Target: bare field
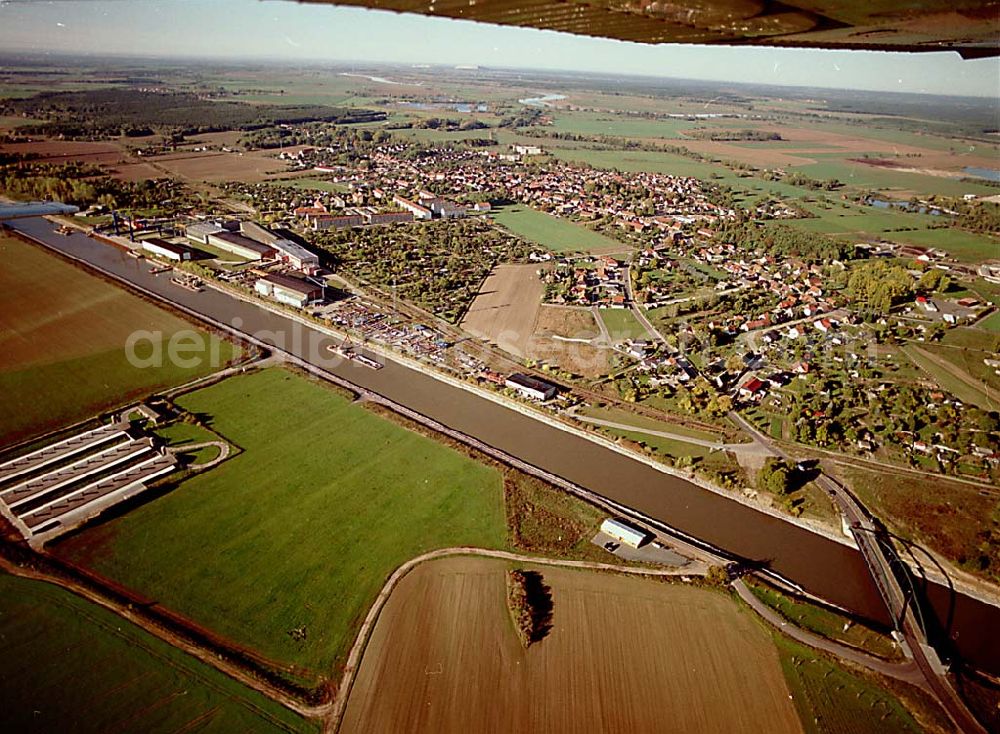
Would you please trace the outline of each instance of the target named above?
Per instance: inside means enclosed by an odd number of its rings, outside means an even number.
[[[535,324],[544,291],[544,285],[536,274],[539,266],[535,264],[499,265],[485,281],[479,293],[469,308],[461,326],[465,331],[496,344],[506,351],[521,357],[527,356],[529,344],[535,329]]]
[[[553,626],[547,637],[526,650],[520,644],[506,607],[504,574],[508,564],[494,559],[450,558],[423,564],[401,581],[383,610],[365,654],[346,709],[342,732],[577,732],[772,732],[802,732],[770,636],[723,595],[703,589],[585,571],[538,567],[554,597]]]
[[[562,369],[587,377],[596,377],[607,373],[610,368],[610,358],[613,353],[609,348],[576,341],[564,341],[553,337],[558,336],[573,339],[592,339],[600,335],[599,328],[590,310],[549,306],[542,305],[539,310],[534,333],[528,352],[530,358],[544,361],[557,365]]]
[[[214,183],[232,180],[251,182],[267,180],[272,174],[284,173],[287,169],[287,163],[276,158],[272,152],[256,151],[241,153],[228,153],[214,151],[210,152],[170,154],[149,159],[157,166],[182,179]]]
[[[77,160],[97,164],[111,164],[130,159],[129,154],[116,142],[88,142],[45,140],[40,140],[27,143],[10,143],[0,145],[0,152],[8,153],[35,154],[48,163],[63,163]]]
[[[815,159],[792,154],[793,151],[773,148],[753,147],[747,143],[738,144],[734,141],[723,141],[683,139],[680,144],[691,151],[724,159],[736,160],[754,165],[771,166],[796,166],[816,163]],[[806,149],[796,149],[794,153],[806,153],[813,152]]]

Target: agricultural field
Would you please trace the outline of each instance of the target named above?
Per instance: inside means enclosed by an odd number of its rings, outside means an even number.
[[[560,113],[555,116],[552,126],[555,131],[587,135],[603,135],[630,138],[661,138],[674,139],[682,136],[684,131],[694,127],[695,123],[678,119],[645,119],[625,115],[606,113],[587,113],[581,112],[569,114]]]
[[[50,584],[0,574],[0,697],[9,704],[0,708],[0,730],[11,732],[39,732],[68,731],[95,734],[114,731],[207,732],[314,732],[318,727],[112,613]]]
[[[620,252],[628,249],[627,245],[608,238],[583,226],[561,218],[520,205],[509,205],[493,211],[493,217],[497,222],[519,236],[536,243],[556,253],[578,251],[598,253]]]
[[[281,180],[281,185],[287,187],[309,191],[310,190],[335,193],[342,193],[347,191],[347,187],[343,184],[311,178],[291,178]]]
[[[4,153],[37,156],[36,160],[54,164],[78,161],[95,164],[112,164],[134,160],[117,142],[93,142],[50,140],[42,140],[29,142],[5,143],[0,144],[0,153]]]
[[[544,285],[537,273],[539,266],[535,264],[508,264],[498,266],[483,283],[479,293],[467,310],[461,326],[465,331],[495,344],[509,353],[522,357],[527,355],[544,292]]]
[[[0,416],[0,445],[26,439],[162,389],[180,384],[225,367],[238,356],[238,348],[147,302],[68,263],[34,245],[10,236],[0,236],[0,255],[5,265],[0,271]],[[138,330],[153,332],[164,357],[162,366],[140,368],[130,365],[125,350],[126,340]],[[166,357],[170,338],[189,334],[207,347],[200,364],[191,368],[179,367]],[[136,356],[148,357],[153,354],[149,340],[136,346]]]
[[[185,480],[171,492],[55,546],[55,552],[163,604],[228,639],[262,655],[283,671],[312,684],[335,676],[362,619],[388,575],[406,560],[434,548],[467,545],[502,549],[507,543],[501,476],[496,470],[374,414],[332,389],[277,367],[231,378],[176,400],[184,409],[205,417],[211,429],[243,450],[213,469]]]
[[[492,559],[454,558],[424,563],[401,580],[382,612],[366,650],[349,699],[341,732],[361,732],[578,731],[682,732],[801,732],[801,727],[783,678],[776,650],[765,630],[722,594],[699,588],[575,570],[535,567],[551,590],[553,606],[552,628],[545,638],[525,649],[518,638],[507,609],[504,577],[509,564]]]
[[[210,151],[202,153],[182,153],[159,156],[149,159],[151,163],[173,177],[189,181],[215,183],[236,180],[247,182],[256,182],[263,181],[288,170],[287,162],[278,159],[273,151],[225,152]]]

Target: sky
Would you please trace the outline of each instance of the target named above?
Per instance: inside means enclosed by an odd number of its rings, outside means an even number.
[[[633,74],[664,77],[803,86],[978,96],[1000,98],[1000,58],[965,61],[953,52],[920,54],[666,45],[650,46],[529,29],[509,28],[438,18],[272,0],[0,0],[0,52],[66,52],[111,55],[409,63],[456,64]]]

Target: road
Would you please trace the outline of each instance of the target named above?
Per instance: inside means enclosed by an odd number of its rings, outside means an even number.
[[[893,563],[898,563],[898,573],[908,579],[911,570],[897,556],[891,542],[852,493],[830,477],[821,474],[814,482],[834,500],[850,529],[862,556],[890,614],[894,627],[906,642],[909,655],[921,673],[929,690],[933,693],[959,731],[969,734],[986,734],[986,730],[977,721],[950,682],[936,652],[929,644],[923,624],[917,618],[919,611],[918,600],[911,604],[912,589],[903,589],[901,581],[891,567]],[[758,441],[771,445],[767,438],[739,415],[733,413],[729,416]],[[791,459],[787,454],[772,445],[773,453],[786,461]]]
[[[778,613],[758,598],[750,589],[742,579],[736,579],[733,584],[738,596],[760,616],[766,621],[787,636],[812,648],[827,652],[835,656],[886,676],[914,685],[926,688],[926,683],[922,672],[913,661],[894,663],[818,635],[788,622]]]
[[[634,298],[631,277],[631,256],[625,267],[623,276],[624,280],[626,300],[632,312],[640,323],[646,330],[649,335],[651,336],[663,346],[667,346],[667,341],[648,319],[636,302]]]
[[[719,451],[728,451],[761,455],[770,455],[771,451],[765,446],[755,440],[750,442],[742,443],[723,443],[701,439],[687,435],[673,432],[658,430],[591,417],[580,414],[575,406],[566,412],[567,415],[577,420],[595,425],[670,439]]]

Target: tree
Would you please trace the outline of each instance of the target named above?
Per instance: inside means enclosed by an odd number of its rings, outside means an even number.
[[[788,493],[791,487],[791,473],[789,467],[781,460],[772,457],[767,459],[764,465],[758,473],[758,487],[763,488],[774,494],[780,495],[784,495]]]
[[[920,278],[917,285],[919,289],[925,292],[942,292],[946,291],[950,284],[950,280],[941,269],[933,268],[926,271]]]
[[[729,581],[729,575],[724,567],[716,565],[710,565],[704,578],[706,583],[710,585],[722,587],[728,585]]]

